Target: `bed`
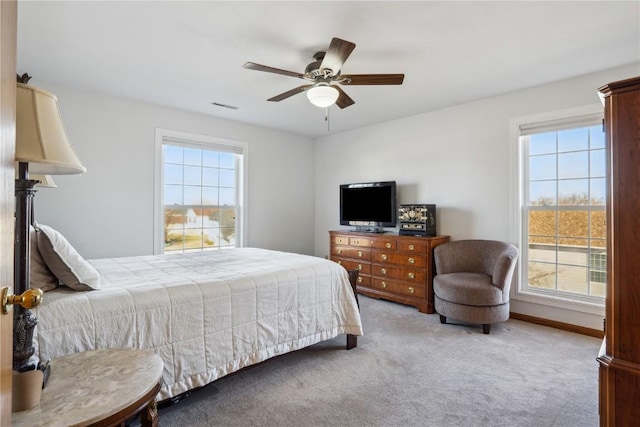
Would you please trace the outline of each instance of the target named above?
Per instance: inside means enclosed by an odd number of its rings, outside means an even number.
[[[356,299],[346,270],[334,262],[311,256],[254,248],[235,248],[216,251],[87,260],[85,267],[98,278],[99,284],[93,283],[95,290],[60,285],[46,291],[43,303],[33,311],[39,321],[34,336],[35,353],[44,361],[67,354],[104,348],[132,347],[151,349],[164,360],[163,385],[157,400],[165,400],[205,385],[221,377],[267,359],[345,334],[352,336],[362,335],[362,325]],[[41,252],[48,267],[53,266],[45,256],[39,232],[36,253]]]

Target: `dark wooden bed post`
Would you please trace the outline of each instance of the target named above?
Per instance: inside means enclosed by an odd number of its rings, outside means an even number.
[[[355,269],[355,270],[348,270],[349,280],[359,309],[359,304],[357,292],[357,281],[359,273],[359,270]],[[353,348],[357,347],[357,335],[347,334],[347,340],[346,349],[349,350]]]

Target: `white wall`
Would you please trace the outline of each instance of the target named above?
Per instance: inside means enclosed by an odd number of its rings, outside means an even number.
[[[313,141],[307,138],[270,129],[93,93],[41,82],[33,83],[57,95],[67,133],[79,157],[88,170],[84,175],[54,177],[59,188],[39,190],[34,200],[36,220],[59,230],[85,258],[114,257],[153,254],[154,140],[156,127],[248,142],[248,172],[249,188],[248,245],[308,254],[313,254],[314,179],[313,174]],[[295,230],[295,239],[290,233]]]
[[[598,103],[597,89],[606,83],[640,74],[640,68],[637,64],[503,95],[492,98],[320,138],[315,145],[315,182],[316,190],[315,254],[322,257],[329,253],[328,230],[338,229],[339,184],[362,181],[397,180],[399,203],[432,203],[437,205],[437,230],[439,234],[450,235],[452,239],[481,238],[512,241],[511,195],[512,166],[510,147],[516,142],[510,139],[510,119],[523,116]],[[602,315],[585,315],[517,301],[512,301],[512,311],[598,329],[602,328]]]

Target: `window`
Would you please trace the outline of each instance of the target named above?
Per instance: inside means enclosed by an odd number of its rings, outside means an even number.
[[[244,188],[243,165],[246,155],[246,147],[241,143],[226,141],[204,136],[187,134],[157,129],[156,134],[156,225],[154,229],[155,239],[154,253],[161,253],[214,250],[230,247],[242,246],[242,212]]]
[[[519,292],[582,302],[602,304],[606,293],[606,235],[605,212],[606,190],[606,164],[605,141],[602,123],[602,112],[592,114],[574,115],[535,122],[522,122],[518,124],[520,163],[520,186],[519,190],[520,210],[520,239],[521,256]]]

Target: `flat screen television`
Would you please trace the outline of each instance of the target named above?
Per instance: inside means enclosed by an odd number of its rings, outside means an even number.
[[[357,183],[340,185],[340,224],[354,226],[358,231],[375,232],[384,232],[383,227],[396,227],[397,218],[396,199],[396,181]]]

